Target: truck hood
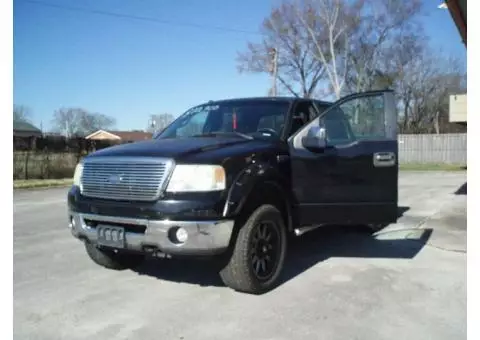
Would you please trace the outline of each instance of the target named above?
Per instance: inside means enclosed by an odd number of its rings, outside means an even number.
[[[178,161],[186,161],[190,158],[193,160],[202,162],[207,161],[214,161],[224,158],[231,157],[237,154],[242,154],[255,152],[263,150],[269,146],[273,146],[271,141],[256,139],[246,139],[234,136],[232,137],[208,137],[186,138],[163,139],[144,141],[114,146],[103,149],[90,154],[87,158],[100,156],[105,157],[163,157],[172,158]]]

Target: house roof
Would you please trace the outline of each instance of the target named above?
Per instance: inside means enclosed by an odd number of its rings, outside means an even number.
[[[110,131],[109,129],[108,133],[115,135],[119,137],[123,140],[134,141],[147,140],[152,138],[152,133],[150,133],[142,131]]]
[[[23,121],[13,121],[13,136],[16,137],[40,137],[43,135],[42,131],[30,123]]]
[[[33,125],[33,124],[23,121],[13,121],[13,130],[16,131],[21,131],[36,132],[41,133],[41,130]]]
[[[198,106],[209,104],[217,104],[221,103],[240,102],[283,102],[290,103],[301,100],[305,100],[306,98],[291,96],[259,96],[257,97],[238,97],[226,99],[212,100],[208,102],[204,103]],[[327,101],[316,100],[317,102],[321,102],[325,104],[331,104]],[[307,99],[311,101],[311,98]]]
[[[98,135],[103,133],[104,134],[110,135],[112,139],[119,139],[129,141],[136,141],[147,140],[152,138],[152,133],[145,132],[141,131],[125,131],[99,130],[85,137],[87,139],[93,139]]]

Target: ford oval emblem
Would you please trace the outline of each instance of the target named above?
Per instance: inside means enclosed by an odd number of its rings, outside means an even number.
[[[111,184],[119,184],[123,179],[121,175],[114,174],[109,176],[108,181]]]

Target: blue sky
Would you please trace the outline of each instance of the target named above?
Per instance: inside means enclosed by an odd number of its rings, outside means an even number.
[[[178,115],[190,107],[208,100],[242,96],[266,95],[270,81],[266,76],[237,73],[235,59],[238,51],[244,49],[247,41],[257,39],[254,34],[201,29],[171,24],[165,24],[76,12],[41,6],[20,0],[14,0],[14,103],[27,106],[31,109],[33,122],[38,126],[42,125],[45,130],[49,130],[53,111],[61,107],[79,107],[116,117],[118,129],[144,129],[147,125],[149,115],[166,112]],[[50,3],[139,16],[156,18],[174,23],[191,23],[208,26],[218,26],[247,31],[256,31],[276,0],[75,0],[43,0]],[[428,15],[425,19],[425,29],[435,47],[466,59],[466,50],[447,11],[436,8],[440,1],[424,0]]]

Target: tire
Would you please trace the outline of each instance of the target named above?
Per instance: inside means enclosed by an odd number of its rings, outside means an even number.
[[[86,251],[89,256],[93,262],[108,269],[117,270],[133,269],[141,265],[145,261],[145,256],[142,254],[115,252],[109,249],[101,248],[87,241],[86,240],[85,245]]]
[[[220,272],[220,276],[225,285],[237,291],[252,294],[262,294],[272,289],[277,285],[284,266],[287,249],[287,237],[285,225],[282,215],[278,209],[271,205],[262,205],[255,210],[240,229],[233,248],[232,254],[226,265]]]

